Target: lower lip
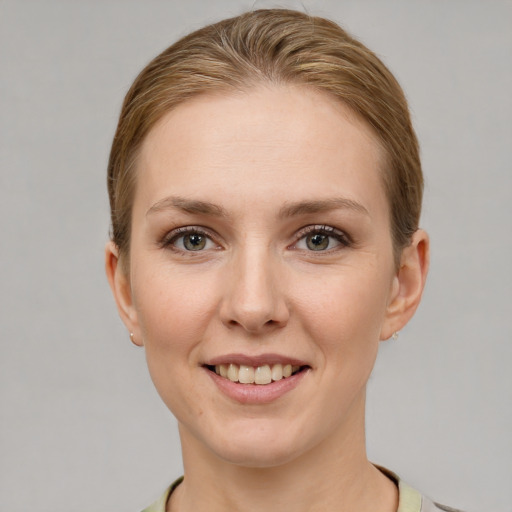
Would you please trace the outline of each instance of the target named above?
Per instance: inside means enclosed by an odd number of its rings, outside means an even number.
[[[233,382],[226,378],[222,377],[207,369],[204,369],[221,391],[230,398],[242,404],[268,404],[280,398],[298,386],[309,370],[303,370],[293,375],[271,383],[263,385],[253,384],[242,384],[237,382]]]

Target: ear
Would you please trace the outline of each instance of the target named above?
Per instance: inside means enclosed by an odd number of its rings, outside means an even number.
[[[400,260],[400,266],[393,280],[390,298],[386,311],[386,317],[381,330],[380,340],[386,340],[404,327],[414,314],[420,302],[424,288],[429,266],[429,238],[425,231],[418,229],[413,235],[409,246],[403,249]]]
[[[105,268],[108,280],[117,305],[119,314],[128,331],[134,335],[131,338],[132,342],[141,347],[143,344],[138,323],[137,313],[132,300],[132,293],[129,276],[126,271],[120,263],[119,252],[118,247],[111,241],[105,246]]]

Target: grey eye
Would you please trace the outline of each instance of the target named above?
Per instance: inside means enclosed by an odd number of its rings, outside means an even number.
[[[306,236],[305,240],[307,248],[313,251],[321,251],[327,249],[329,246],[330,241],[330,237],[327,235],[319,233],[316,233]]]
[[[214,241],[213,236],[199,227],[187,226],[175,230],[167,235],[162,242],[162,247],[167,247],[182,253],[199,252],[211,250],[218,248],[218,246]]]
[[[207,237],[201,234],[195,233],[191,234],[185,235],[182,238],[183,242],[183,246],[186,250],[191,251],[199,251],[205,248],[207,241]]]
[[[350,240],[344,232],[338,229],[328,225],[314,225],[303,228],[299,234],[299,238],[293,247],[300,250],[310,252],[327,252],[344,247],[349,247],[351,244]]]

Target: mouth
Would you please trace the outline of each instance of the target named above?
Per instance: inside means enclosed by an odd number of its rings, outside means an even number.
[[[257,366],[243,365],[245,364],[225,363],[227,364],[204,365],[205,368],[219,376],[234,383],[263,386],[286,379],[309,369],[309,365],[296,365],[289,363],[262,364]]]

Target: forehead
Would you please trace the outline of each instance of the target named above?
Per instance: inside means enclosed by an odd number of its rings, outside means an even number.
[[[357,194],[366,189],[383,196],[382,163],[384,159],[381,147],[371,128],[345,104],[325,93],[302,86],[258,86],[243,92],[221,93],[200,96],[182,104],[162,118],[149,133],[142,146],[137,165],[138,179],[136,195],[146,203],[174,192],[178,188],[181,195],[193,195],[201,191],[215,200],[215,195],[266,194],[269,198],[278,193],[292,200],[301,198],[305,193],[332,196],[332,187],[350,185],[348,193]]]

